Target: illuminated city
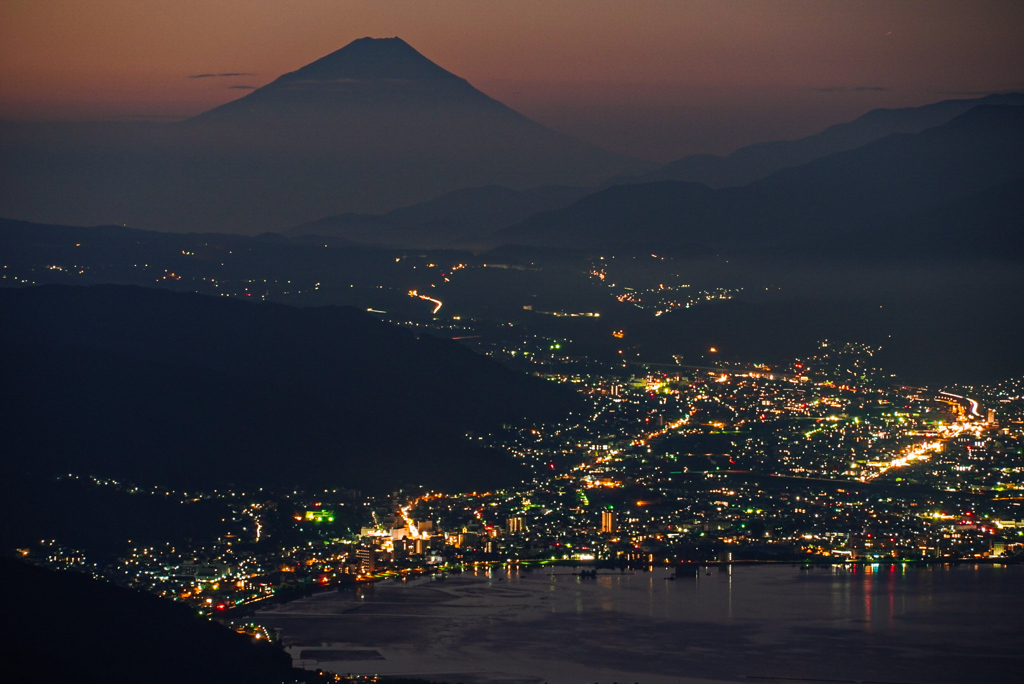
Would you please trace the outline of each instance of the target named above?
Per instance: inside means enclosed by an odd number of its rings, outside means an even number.
[[[192,604],[202,613],[215,614],[311,587],[456,571],[479,564],[563,563],[636,568],[739,561],[762,562],[892,562],[1010,558],[1024,552],[1024,453],[1024,398],[1011,386],[976,388],[978,398],[911,387],[880,387],[866,375],[871,349],[823,342],[819,354],[778,369],[756,367],[632,375],[548,375],[549,381],[569,384],[585,397],[588,413],[556,424],[518,426],[474,439],[510,450],[530,468],[531,479],[519,488],[490,492],[461,493],[402,490],[384,499],[362,497],[357,491],[184,493],[91,479],[89,486],[127,488],[139,496],[167,497],[183,507],[209,498],[226,503],[234,515],[216,543],[196,548],[146,547],[108,564],[92,561],[86,552],[48,541],[22,552],[54,567],[75,568]]]
[[[978,0],[836,3],[776,2],[331,2],[111,3],[9,0],[0,28],[0,414],[4,415],[0,561],[6,621],[0,667],[10,681],[134,684],[719,684],[744,682],[930,684],[1024,680],[1024,231],[1024,3]]]

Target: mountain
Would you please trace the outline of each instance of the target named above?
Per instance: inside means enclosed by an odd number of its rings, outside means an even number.
[[[945,204],[901,217],[861,243],[890,254],[911,253],[955,255],[973,257],[998,256],[1004,258],[1024,261],[1024,231],[1021,227],[1021,218],[1024,214],[1024,173],[1018,178],[951,201]],[[831,253],[853,256],[856,252],[847,241],[840,245],[834,245]]]
[[[30,470],[43,474],[69,472],[180,486],[300,484],[382,490],[405,484],[461,489],[508,483],[521,474],[511,455],[472,446],[464,437],[467,432],[492,429],[504,422],[558,415],[576,405],[572,394],[538,378],[517,374],[450,341],[413,334],[374,319],[364,312],[345,307],[299,308],[159,290],[111,285],[88,287],[54,286],[0,290],[0,349],[0,409],[5,417],[5,467],[10,472]]]
[[[528,127],[540,127],[474,88],[466,81],[436,65],[399,38],[378,39],[364,38],[282,77],[236,100],[194,117],[178,125],[187,128],[224,124],[224,133],[239,132],[249,134],[244,129],[264,130],[268,124],[279,134],[294,135],[294,140],[311,144],[323,144],[296,127],[301,123],[325,128],[316,132],[328,136],[327,142],[364,143],[375,149],[380,145],[392,147],[390,138],[405,136],[410,132],[395,128],[397,123],[426,126],[445,125],[455,132],[456,121],[427,121],[436,115],[450,115],[470,120],[476,117],[501,119]],[[363,140],[367,130],[383,139]],[[385,119],[368,118],[369,113]],[[437,141],[420,141],[431,145]]]
[[[1024,93],[991,94],[983,98],[948,100],[914,108],[872,110],[851,122],[834,125],[817,134],[792,141],[773,141],[746,146],[726,156],[701,154],[684,157],[640,177],[642,181],[674,180],[700,183],[716,188],[745,185],[782,169],[801,165],[834,153],[851,150],[892,134],[903,133],[915,133],[944,124],[979,105],[999,105],[1024,106]]]
[[[308,673],[294,669],[285,650],[236,632],[217,622],[196,617],[188,606],[102,581],[83,573],[52,571],[7,557],[0,558],[0,578],[6,587],[18,587],[4,593],[4,612],[11,626],[2,642],[2,669],[19,681],[86,684],[144,682],[155,684],[189,682],[196,684],[265,684],[310,681]]]
[[[485,186],[454,191],[423,203],[400,208],[383,214],[345,214],[325,218],[295,227],[289,233],[296,236],[312,235],[343,239],[358,243],[419,248],[472,247],[496,230],[521,222],[533,214],[562,208],[590,193],[591,189],[566,186],[545,186],[523,190],[514,190],[498,186]]]
[[[1020,178],[1024,147],[1024,107],[980,105],[943,125],[914,134],[895,134],[860,147],[781,171],[743,187],[715,189],[696,184],[673,181],[614,187],[584,198],[565,209],[537,215],[492,236],[492,244],[595,247],[655,244],[679,249],[697,244],[715,248],[787,248],[828,240],[866,240],[884,225],[901,231],[901,217],[920,216],[956,200],[968,198]]]
[[[614,184],[607,181],[595,187],[545,187],[519,191],[492,186],[455,191],[429,201],[379,214],[352,213],[328,217],[297,226],[289,232],[294,235],[308,234],[347,239],[359,243],[423,248],[455,246],[476,247],[487,233],[519,223],[535,213],[558,210],[587,195]],[[714,188],[744,185],[782,169],[801,165],[837,152],[853,149],[895,133],[915,133],[944,124],[978,105],[1024,105],[1024,93],[1007,93],[972,99],[949,100],[915,108],[874,110],[851,122],[835,125],[813,136],[794,141],[767,142],[742,148],[729,156],[692,155],[637,178],[618,178],[621,183],[650,182],[673,180],[699,183]]]
[[[347,212],[381,212],[421,202],[461,188],[496,184],[519,190],[542,185],[591,184],[616,174],[643,171],[651,165],[601,150],[539,125],[472,87],[468,82],[433,63],[399,38],[364,38],[280,78],[238,99],[178,124],[31,125],[5,124],[0,128],[0,215],[45,223],[127,224],[146,229],[254,233],[285,230],[299,224]]]
[[[692,220],[691,211],[714,198],[714,192],[701,184],[669,181],[630,185],[616,185],[587,196],[563,209],[537,214],[518,224],[496,232],[489,241],[494,247],[512,244],[564,248],[625,248],[638,244],[656,244],[667,237],[674,241],[676,237],[669,232],[685,217]],[[704,235],[695,233],[689,237],[703,241]]]

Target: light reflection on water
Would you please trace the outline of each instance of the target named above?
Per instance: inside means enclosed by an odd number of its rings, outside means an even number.
[[[882,564],[867,566],[801,568],[793,565],[714,567],[676,578],[664,569],[634,574],[604,571],[595,578],[582,578],[567,567],[535,569],[526,573],[504,568],[450,576],[447,580],[380,584],[343,622],[282,620],[282,632],[321,642],[343,642],[380,648],[386,659],[372,667],[403,662],[404,653],[414,662],[444,663],[449,671],[498,671],[532,675],[551,684],[602,680],[598,672],[630,673],[630,681],[658,683],[701,677],[732,681],[761,677],[908,682],[1024,681],[1024,566],[1003,567],[986,565],[915,566]]]

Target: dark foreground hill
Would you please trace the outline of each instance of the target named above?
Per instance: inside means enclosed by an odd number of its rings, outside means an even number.
[[[8,430],[5,436],[6,466],[41,472],[72,472],[179,485],[255,484],[340,486],[380,491],[403,484],[468,489],[509,483],[521,473],[509,455],[472,447],[464,435],[511,421],[560,413],[573,405],[571,396],[537,378],[518,375],[449,341],[415,335],[383,323],[358,310],[338,307],[304,309],[132,287],[106,286],[87,287],[48,286],[0,290],[0,342],[3,358],[0,398]]]
[[[197,684],[255,684],[306,681],[306,673],[292,669],[290,658],[283,650],[194,615],[188,607],[93,579],[83,574],[50,571],[8,558],[0,558],[0,580],[2,584],[5,627],[0,668],[18,681],[78,684],[178,684],[185,681]]]

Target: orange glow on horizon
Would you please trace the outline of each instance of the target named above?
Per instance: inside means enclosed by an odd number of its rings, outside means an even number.
[[[958,3],[866,3],[813,6],[794,0],[769,3],[621,3],[602,0],[557,0],[523,11],[513,3],[484,3],[454,0],[449,4],[346,0],[307,0],[299,13],[290,4],[266,0],[203,2],[196,0],[106,0],[100,4],[72,0],[8,0],[0,6],[0,118],[73,119],[191,116],[246,94],[239,86],[258,87],[363,37],[402,37],[428,58],[529,117],[595,143],[649,157],[676,158],[690,152],[724,152],[756,141],[800,137],[878,107],[918,106],[940,99],[935,93],[981,93],[1018,89],[1024,75],[1018,28],[1024,24],[1024,3],[978,2],[978,11],[964,12]],[[763,115],[751,123],[750,108],[755,101]],[[235,77],[188,78],[198,74],[243,74]]]

